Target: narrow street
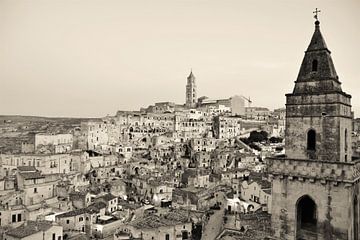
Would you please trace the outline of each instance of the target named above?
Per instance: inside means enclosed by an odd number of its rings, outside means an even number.
[[[210,218],[204,229],[203,234],[201,239],[204,240],[214,240],[219,233],[220,233],[222,225],[223,225],[223,218],[225,213],[224,211],[225,201],[225,197],[223,194],[222,198],[224,199],[222,202],[220,210],[213,210],[214,212],[214,214],[210,216]]]

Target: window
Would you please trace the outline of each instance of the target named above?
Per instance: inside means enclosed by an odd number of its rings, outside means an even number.
[[[21,214],[18,214],[17,216],[17,220],[18,222],[22,221],[22,217]]]
[[[52,235],[52,240],[56,240],[56,234],[54,232]]]
[[[79,217],[79,222],[83,221],[83,217]]]
[[[16,214],[13,214],[12,217],[12,223],[15,223],[16,221]]]
[[[347,137],[348,133],[347,135],[347,129],[345,129],[344,139],[345,137],[344,142],[345,140],[345,148],[344,146],[345,150],[344,148],[345,152],[346,152],[348,148],[347,141],[348,135]]]
[[[165,240],[170,240],[170,235],[168,234],[165,235]]]
[[[66,220],[66,224],[70,224],[70,220]]]
[[[37,188],[34,188],[34,193],[37,193]]]
[[[313,60],[312,65],[312,71],[315,72],[318,70],[318,61],[317,60]]]
[[[310,129],[307,134],[307,150],[315,151],[316,149],[316,131],[312,129]]]

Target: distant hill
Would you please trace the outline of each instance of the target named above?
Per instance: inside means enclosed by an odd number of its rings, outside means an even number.
[[[21,150],[21,143],[24,141],[29,142],[33,142],[34,133],[67,133],[71,132],[75,128],[80,126],[82,121],[96,120],[100,120],[100,118],[79,118],[57,117],[26,116],[16,115],[0,115],[0,153],[12,152],[13,153],[19,153]]]
[[[56,121],[54,122],[61,121],[82,121],[95,120],[99,120],[102,118],[81,118],[61,117],[50,117],[34,116],[30,116],[12,115],[0,115],[0,121],[2,122],[10,120],[10,121],[17,122],[30,122],[28,121],[37,122],[45,122]]]

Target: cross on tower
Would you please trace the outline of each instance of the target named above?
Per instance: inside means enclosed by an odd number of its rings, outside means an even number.
[[[313,13],[316,15],[314,17],[317,21],[318,19],[318,13],[322,12],[320,10],[319,11],[317,7],[316,9]]]

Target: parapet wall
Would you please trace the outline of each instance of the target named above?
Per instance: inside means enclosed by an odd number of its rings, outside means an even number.
[[[306,159],[269,158],[268,159],[268,171],[270,175],[284,177],[293,178],[295,177],[299,179],[304,178],[315,180],[329,181],[338,182],[350,183],[355,182],[360,180],[360,160],[355,161],[351,162],[339,162],[317,161]]]

